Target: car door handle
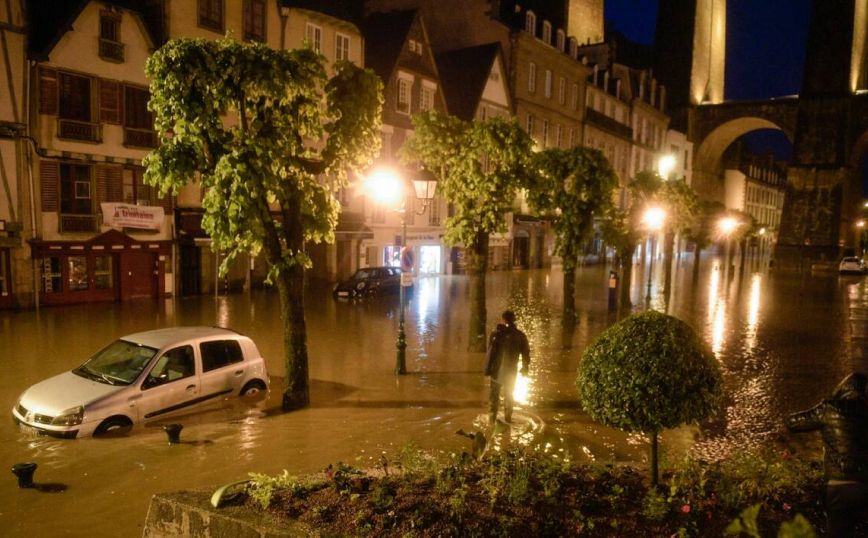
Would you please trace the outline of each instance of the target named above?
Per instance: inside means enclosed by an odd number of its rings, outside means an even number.
[[[190,386],[189,384],[186,388],[187,391],[190,392],[194,391],[196,389],[196,385],[192,384]]]
[[[243,368],[242,370],[235,371],[234,374],[237,377],[242,376],[244,372]]]

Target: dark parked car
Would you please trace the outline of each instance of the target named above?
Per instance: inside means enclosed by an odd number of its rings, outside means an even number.
[[[360,269],[350,278],[335,285],[333,293],[336,298],[349,298],[399,293],[401,270],[395,267],[369,267]]]

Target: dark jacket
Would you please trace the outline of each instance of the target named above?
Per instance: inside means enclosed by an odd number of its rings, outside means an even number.
[[[824,443],[824,467],[827,480],[852,480],[868,482],[868,401],[866,401],[866,376],[859,374],[855,374],[846,378],[836,389],[831,398],[808,410],[791,415],[787,422],[788,429],[795,432],[802,432],[820,430]]]
[[[489,376],[499,384],[509,384],[513,382],[516,374],[519,357],[522,358],[523,369],[528,368],[530,361],[529,345],[525,334],[513,325],[499,324],[491,334],[488,348],[485,375]]]

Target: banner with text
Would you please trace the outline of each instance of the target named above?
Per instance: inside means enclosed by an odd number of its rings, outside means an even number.
[[[100,203],[103,215],[103,224],[118,228],[130,228],[154,230],[160,230],[164,220],[164,211],[162,207],[154,206],[142,206],[118,203]]]

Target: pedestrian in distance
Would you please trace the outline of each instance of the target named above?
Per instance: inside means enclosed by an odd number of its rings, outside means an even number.
[[[847,376],[836,388],[829,399],[821,402],[811,409],[791,415],[787,422],[788,430],[796,432],[820,431],[824,444],[824,472],[827,483],[826,490],[826,504],[828,536],[836,538],[843,537],[853,537],[858,516],[868,503],[868,393],[868,376],[862,373],[854,373]]]
[[[488,348],[485,375],[490,377],[490,423],[494,424],[498,412],[501,388],[504,392],[504,419],[507,423],[511,422],[513,403],[513,394],[520,357],[522,375],[527,375],[530,357],[528,340],[524,333],[515,326],[515,315],[512,311],[508,310],[502,313],[502,321],[491,334]]]

